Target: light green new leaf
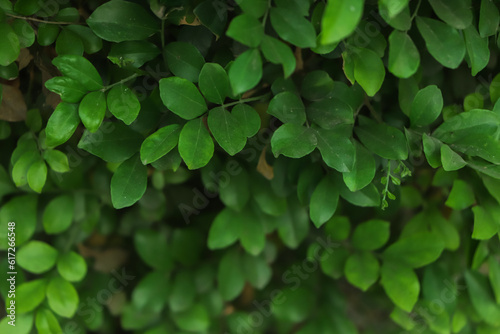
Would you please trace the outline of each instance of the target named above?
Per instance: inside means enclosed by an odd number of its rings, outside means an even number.
[[[379,0],[379,8],[384,8],[387,12],[389,18],[393,18],[397,16],[401,11],[408,7],[409,0]]]
[[[5,301],[9,304],[10,300],[14,300],[16,303],[16,313],[21,314],[29,312],[33,310],[45,300],[47,281],[46,279],[37,279],[32,281],[22,283],[17,287],[15,295],[15,299],[11,299],[10,298]]]
[[[160,90],[160,94],[162,101],[167,108],[182,118],[189,120],[193,119],[201,115],[207,111],[206,102],[196,87],[193,83],[185,79],[177,77],[162,78],[159,83]]]
[[[260,53],[258,49],[249,49],[237,57],[235,61],[231,65],[228,74],[233,93],[238,95],[255,87],[260,81],[262,77],[262,61]]]
[[[180,132],[180,126],[177,124],[173,124],[161,128],[149,136],[145,139],[141,146],[140,153],[142,163],[145,165],[156,161],[168,153],[177,146]]]
[[[232,156],[239,152],[244,148],[247,139],[239,121],[228,111],[222,107],[218,107],[209,111],[207,122],[210,130],[212,134],[221,147],[230,155]]]
[[[448,145],[443,144],[440,149],[441,155],[441,160],[443,168],[446,171],[453,171],[458,170],[465,166],[467,164],[461,156],[450,148]]]
[[[374,96],[380,89],[384,81],[385,75],[385,68],[381,59],[374,51],[364,48],[356,49],[356,52],[352,55],[354,59],[354,78],[365,91],[368,96]]]
[[[348,282],[357,287],[363,291],[365,291],[376,282],[379,276],[379,272],[380,266],[378,261],[374,255],[370,252],[353,253],[347,260],[344,269],[346,278]]]
[[[283,67],[284,77],[286,78],[290,76],[295,70],[296,66],[296,60],[294,55],[292,51],[289,46],[277,39],[270,36],[265,35],[262,41],[261,50],[265,58],[269,61],[275,64],[281,64]]]
[[[281,154],[287,157],[294,158],[300,158],[312,152],[315,148],[317,144],[317,139],[313,130],[294,123],[286,123],[279,127],[274,133],[271,139],[271,145],[274,156],[277,157]]]
[[[118,209],[130,206],[132,205],[142,198],[146,190],[147,184],[147,167],[142,164],[138,154],[123,162],[120,166],[119,166],[113,175],[111,181],[111,198],[114,208]]]
[[[141,107],[140,103],[137,97],[132,90],[128,87],[122,84],[115,86],[108,92],[107,99],[107,104],[108,108],[113,115],[117,118],[123,121],[126,125],[130,125],[136,119],[139,114]]]
[[[487,210],[487,207],[479,206],[474,206],[472,209],[474,216],[474,227],[472,235],[472,239],[484,240],[488,240],[500,231],[500,226],[495,219],[495,216],[492,216],[489,210]]]
[[[201,117],[187,122],[183,127],[180,134],[178,145],[179,153],[189,169],[197,169],[206,165],[212,157],[214,152],[214,143]]]
[[[57,94],[61,97],[62,101],[69,103],[78,103],[88,92],[87,88],[83,86],[83,84],[76,80],[66,76],[64,77],[55,77],[50,79],[45,82],[45,86],[48,90]]]
[[[418,50],[410,36],[405,32],[394,30],[389,37],[389,59],[388,68],[391,73],[400,78],[408,78],[415,74],[420,64],[420,55]]]
[[[285,91],[278,94],[273,97],[270,102],[268,106],[267,113],[277,118],[284,123],[295,123],[301,125],[305,123],[306,119],[305,108],[303,103],[299,96],[289,91]]]
[[[445,203],[447,206],[456,210],[462,210],[474,204],[475,200],[474,192],[470,186],[465,181],[461,180],[456,180],[453,182],[453,186],[449,195]]]
[[[249,138],[254,136],[260,130],[261,126],[261,119],[258,113],[255,109],[250,106],[246,104],[239,104],[232,108],[231,113],[239,122],[244,134]]]
[[[372,219],[361,224],[357,226],[353,233],[352,240],[352,246],[360,250],[364,250],[369,251],[378,249],[385,245],[389,239],[390,233],[390,226],[389,222],[377,219]]]
[[[324,177],[316,187],[311,197],[310,204],[310,215],[311,219],[317,228],[319,228],[333,216],[337,208],[339,196],[339,189],[332,175],[330,174]]]
[[[411,105],[410,119],[412,126],[417,127],[421,127],[429,125],[437,119],[441,113],[443,106],[443,99],[441,91],[438,87],[434,85],[430,85],[420,90],[416,95]]]
[[[490,58],[490,51],[488,45],[488,39],[481,37],[474,26],[470,25],[469,27],[464,30],[465,43],[469,59],[471,70],[472,76],[475,76],[488,65]]]
[[[98,72],[89,60],[81,56],[73,55],[65,55],[56,57],[52,61],[53,65],[56,66],[63,75],[72,79],[82,84],[83,87],[90,91],[94,91],[103,88],[103,82]]]
[[[250,15],[246,14],[242,14],[235,17],[231,22],[227,28],[226,35],[239,42],[250,47],[254,48],[259,46],[264,36],[264,28],[260,21],[256,18]]]
[[[159,31],[159,20],[151,15],[148,10],[138,4],[130,2],[112,2],[105,3],[94,10],[87,20],[87,23],[94,33],[101,38],[107,41],[114,42],[119,42],[133,40],[143,40],[155,33]]]
[[[330,167],[335,169],[340,172],[350,172],[354,166],[355,160],[355,147],[349,138],[336,132],[335,129],[329,130],[318,128],[313,130],[317,139],[317,146],[325,163]]]
[[[16,196],[5,203],[4,203],[0,209],[0,226],[4,231],[8,231],[8,222],[16,222],[16,227],[15,231],[16,235],[16,246],[19,246],[30,239],[35,231],[37,223],[37,196],[32,195]],[[3,234],[0,234],[0,249],[5,250],[8,248],[7,232]]]
[[[420,291],[420,284],[417,276],[411,268],[398,264],[384,261],[381,268],[381,280],[380,282],[389,298],[393,301],[396,306],[407,312],[411,312],[418,299]]]
[[[199,87],[203,95],[208,101],[219,104],[223,104],[225,99],[230,93],[230,88],[229,79],[227,74],[223,67],[218,64],[214,63],[206,63],[201,70],[199,77]]]
[[[410,14],[410,9],[407,4],[398,14],[393,17],[390,17],[389,12],[388,6],[384,5],[380,0],[379,2],[379,14],[390,26],[394,28],[402,31],[406,31],[410,29],[412,22]],[[391,1],[392,2],[407,2],[410,0],[385,0],[385,2]]]
[[[75,313],[77,309],[79,301],[78,293],[72,284],[60,277],[53,277],[50,281],[47,287],[47,297],[48,303],[51,309],[57,314],[63,317],[67,318],[71,318]]]
[[[12,63],[18,58],[20,51],[20,45],[19,38],[9,24],[4,22],[0,22],[0,66],[7,66]]]
[[[57,250],[51,246],[44,242],[38,241],[31,241],[17,251],[17,264],[22,268],[32,273],[39,274],[46,272],[50,269],[55,265],[58,254]]]
[[[395,262],[413,268],[418,268],[433,262],[439,258],[443,250],[445,245],[441,237],[437,233],[424,232],[420,232],[401,238],[386,249],[383,254],[384,258],[392,262]]]
[[[164,55],[168,66],[171,72],[176,76],[190,81],[191,82],[197,82],[199,78],[200,72],[205,62],[204,58],[195,46],[186,42],[172,42],[167,45],[164,50]]]
[[[479,33],[481,37],[488,37],[495,34],[497,32],[500,21],[500,16],[498,8],[494,1],[488,0],[481,0],[481,4],[480,11],[478,27]]]
[[[470,6],[470,2],[466,0],[429,0],[432,7],[437,16],[449,25],[457,29],[464,29],[471,25],[473,16]]]
[[[28,184],[32,190],[40,194],[46,182],[47,176],[47,166],[43,160],[38,160],[31,165],[28,170],[27,177]]]
[[[88,93],[80,103],[78,110],[79,117],[86,128],[92,133],[96,132],[101,125],[106,113],[106,97],[104,92],[98,91]]]
[[[53,312],[48,309],[44,307],[37,310],[36,315],[35,322],[35,326],[39,334],[62,334],[63,332],[61,327],[56,317]]]
[[[376,169],[375,160],[370,152],[360,144],[356,140],[355,147],[355,158],[354,164],[351,170],[347,172],[342,173],[343,178],[344,182],[351,192],[354,192],[364,188],[372,181],[375,175]]]
[[[331,44],[336,43],[349,36],[357,27],[362,16],[364,5],[364,0],[329,0],[325,9],[321,23],[322,31],[321,35],[322,37],[322,44]]]
[[[424,17],[417,16],[416,21],[418,29],[425,41],[429,53],[440,63],[444,66],[453,69],[457,68],[461,63],[464,58],[466,50],[464,40],[458,31],[452,27],[440,21]]]
[[[23,153],[15,163],[12,170],[12,179],[17,187],[25,186],[28,182],[27,174],[31,166],[39,160],[39,153],[35,151],[30,151]]]
[[[87,272],[87,265],[84,258],[80,255],[72,251],[67,253],[60,255],[57,261],[57,269],[60,275],[66,280],[70,282],[77,282],[82,280],[85,276]]]
[[[73,221],[74,205],[75,207],[74,199],[72,195],[60,195],[49,202],[45,209],[42,220],[44,229],[47,234],[58,234],[63,232],[68,229],[71,225]],[[62,207],[65,210],[61,210]]]
[[[316,46],[316,32],[311,22],[303,17],[302,15],[288,8],[279,8],[273,7],[270,11],[271,24],[278,34],[280,38],[300,48],[310,48]]]

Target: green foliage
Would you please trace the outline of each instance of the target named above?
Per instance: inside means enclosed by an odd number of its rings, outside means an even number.
[[[0,333],[132,332],[137,333],[349,333],[498,333],[500,329],[500,134],[499,15],[498,2],[490,0],[324,0],[237,0],[231,3],[219,0],[58,2],[0,0],[0,243],[2,267],[16,273],[16,296],[10,295],[8,280],[0,284],[0,297],[7,308],[16,301],[16,327],[9,325],[10,317],[0,319]]]

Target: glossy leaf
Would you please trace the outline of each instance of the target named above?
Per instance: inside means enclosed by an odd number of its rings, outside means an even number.
[[[232,90],[235,95],[238,95],[255,87],[260,81],[262,77],[262,61],[260,53],[257,49],[249,49],[237,57],[230,67],[228,74]]]
[[[275,64],[280,64],[282,65],[285,78],[289,77],[296,69],[296,60],[294,55],[291,49],[284,43],[272,37],[265,35],[262,40],[261,49],[262,53],[267,60]]]
[[[101,125],[105,115],[106,111],[106,97],[104,92],[98,91],[88,93],[85,97],[84,97],[79,105],[78,113],[81,120],[85,127],[91,132],[96,132]]]
[[[384,252],[384,258],[392,262],[396,262],[408,267],[415,268],[421,267],[433,262],[438,259],[444,248],[444,243],[438,234],[425,232],[423,233],[417,233],[407,237],[401,238],[397,241],[389,246]]]
[[[48,303],[51,309],[57,314],[63,317],[67,318],[71,318],[75,313],[77,309],[79,301],[78,293],[72,284],[60,277],[53,277],[49,282],[47,288],[47,297]]]
[[[49,147],[54,147],[63,144],[72,136],[80,122],[78,114],[78,105],[61,102],[56,108],[49,119],[46,128],[46,142]]]
[[[191,44],[184,42],[172,42],[167,45],[164,50],[164,55],[168,66],[170,70],[176,77],[185,79],[193,82],[197,82],[202,68],[205,63],[204,59],[196,47]]]
[[[227,29],[226,34],[233,39],[241,43],[250,47],[255,47],[259,46],[264,36],[264,29],[260,21],[254,17],[250,15],[246,14],[242,14],[237,16],[232,20]]]
[[[286,123],[278,128],[274,133],[271,142],[273,154],[277,157],[281,154],[287,157],[294,158],[300,158],[312,152],[315,148],[318,141],[312,129],[304,127],[294,123]]]
[[[33,273],[38,274],[45,272],[49,270],[55,265],[58,253],[56,249],[44,242],[38,241],[30,241],[20,249],[17,253],[17,261],[18,265],[28,271]]]
[[[389,61],[388,68],[391,73],[400,78],[408,78],[415,74],[420,64],[420,55],[418,50],[410,36],[407,33],[396,30],[394,30],[389,37]]]
[[[190,120],[195,118],[201,115],[207,111],[206,103],[202,96],[194,84],[185,79],[177,77],[168,77],[160,80],[160,95],[163,102],[172,112],[185,119]]]
[[[331,175],[327,175],[319,183],[312,194],[310,204],[310,215],[311,219],[317,228],[321,227],[325,223],[331,218],[336,211],[339,197],[339,193],[338,186]]]
[[[284,123],[295,123],[301,125],[306,121],[305,107],[301,99],[295,94],[291,92],[281,92],[273,97],[268,106],[267,112],[277,118]]]
[[[230,88],[229,79],[227,74],[225,70],[219,64],[213,63],[206,63],[201,70],[199,77],[199,87],[203,95],[208,101],[219,104],[223,104],[225,99],[230,93]]]
[[[147,185],[147,168],[142,163],[138,155],[135,155],[121,164],[114,173],[111,182],[111,199],[114,207],[118,209],[130,206],[137,202],[145,193]]]
[[[57,261],[57,269],[60,275],[66,280],[70,282],[77,282],[82,280],[85,276],[87,272],[87,264],[82,256],[74,252],[68,252],[60,255]]]
[[[186,123],[181,130],[179,140],[179,153],[189,169],[197,169],[206,165],[212,157],[214,152],[214,143],[202,119],[198,118],[199,119],[192,120]]]
[[[63,75],[72,79],[80,83],[87,89],[91,91],[96,90],[103,88],[103,83],[101,78],[95,67],[94,67],[90,61],[85,58],[80,56],[70,55],[66,55],[62,56],[59,56],[53,59],[52,62],[59,70]]]
[[[420,90],[416,95],[411,105],[410,119],[412,126],[416,127],[420,127],[429,125],[435,121],[439,116],[443,108],[443,99],[441,91],[438,87],[434,85],[430,85]]]
[[[134,121],[135,121],[139,113],[141,106],[139,101],[137,97],[132,90],[128,87],[122,84],[115,86],[108,92],[106,101],[109,111],[117,118],[123,121],[126,125],[130,125]]]
[[[465,0],[429,0],[430,3],[434,11],[438,17],[451,26],[457,29],[464,29],[468,27],[472,22],[472,13],[470,9],[470,4]]]
[[[141,146],[140,152],[141,160],[144,165],[154,162],[164,156],[174,148],[176,147],[179,139],[180,130],[180,126],[176,124],[172,124],[161,128],[149,136],[145,139]]]
[[[246,137],[241,126],[239,121],[230,113],[222,107],[218,107],[210,110],[207,120],[208,125],[212,134],[221,147],[230,155],[232,156],[241,151],[244,147],[246,143]]]
[[[347,37],[353,32],[359,23],[363,13],[364,0],[356,0],[352,1],[348,0],[329,0],[325,9],[322,21],[322,44],[330,44],[338,42]]]
[[[373,50],[362,48],[357,50],[353,56],[354,58],[354,78],[356,80],[369,96],[374,96],[380,89],[383,83],[385,76],[385,69],[381,59]]]
[[[19,38],[11,27],[11,26],[4,22],[0,22],[0,66],[6,66],[10,64],[16,60],[19,55],[20,51],[20,45]]]
[[[292,44],[302,48],[315,47],[316,45],[316,34],[313,25],[300,14],[288,8],[273,7],[270,11],[271,24],[281,38],[282,39]]]

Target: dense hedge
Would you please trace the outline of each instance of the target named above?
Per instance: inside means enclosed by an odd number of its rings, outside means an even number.
[[[498,74],[499,3],[491,0],[235,0],[162,0],[136,1],[0,0],[0,69],[2,100],[0,111],[0,203],[1,295],[7,315],[0,322],[0,333],[230,333],[234,334],[269,333],[328,334],[377,333],[500,333],[500,78]]]

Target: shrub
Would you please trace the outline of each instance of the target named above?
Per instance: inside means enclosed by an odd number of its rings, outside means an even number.
[[[87,333],[284,333],[498,333],[500,329],[500,168],[500,77],[497,72],[499,10],[492,0],[327,0],[238,0],[234,3],[220,0],[78,1],[0,0],[0,68],[2,104],[0,108],[0,241],[2,273],[1,295],[8,315],[0,321],[1,333]]]

